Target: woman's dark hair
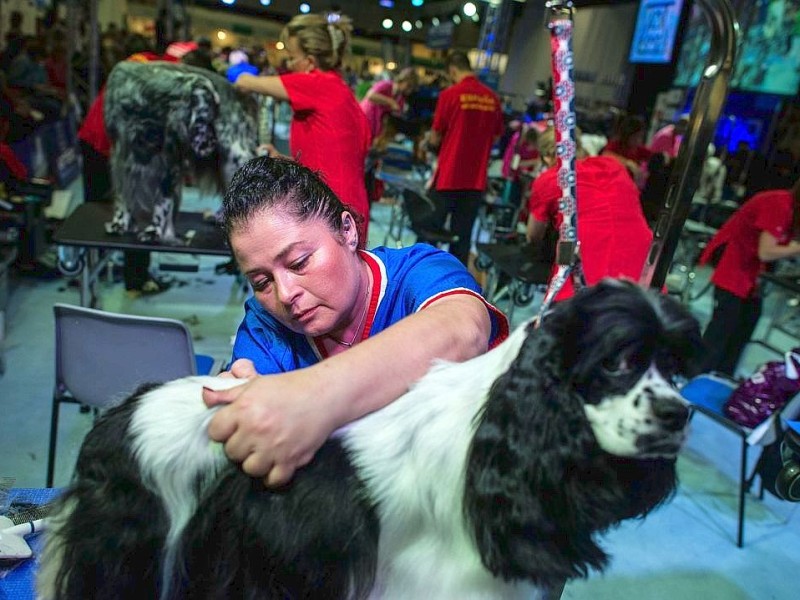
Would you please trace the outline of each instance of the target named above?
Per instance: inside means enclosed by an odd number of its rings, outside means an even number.
[[[319,174],[295,161],[288,159],[263,156],[249,160],[235,173],[223,199],[220,218],[222,226],[228,238],[234,230],[247,225],[254,215],[264,210],[277,207],[300,222],[316,218],[324,220],[333,232],[340,232],[343,226],[341,216],[344,211],[350,212],[358,226],[364,219],[355,211],[343,203],[323,180]],[[363,247],[366,240],[359,240],[359,246]]]
[[[628,147],[633,136],[645,129],[645,122],[642,117],[635,115],[625,115],[620,121],[617,128],[617,135],[620,142],[624,147]]]

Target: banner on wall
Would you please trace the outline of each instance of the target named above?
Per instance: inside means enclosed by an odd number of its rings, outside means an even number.
[[[683,5],[683,0],[641,0],[629,56],[629,61],[633,63],[648,63],[663,64],[671,62],[676,35]]]

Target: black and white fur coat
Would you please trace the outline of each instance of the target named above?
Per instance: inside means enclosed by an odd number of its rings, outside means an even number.
[[[208,70],[175,63],[122,61],[110,73],[105,89],[104,120],[112,145],[110,161],[113,187],[116,201],[114,218],[106,227],[114,233],[136,233],[140,240],[177,243],[174,221],[179,211],[184,180],[190,175],[197,186],[209,191],[222,192],[238,168],[255,155],[258,142],[258,106],[253,96],[237,90],[223,77]]]
[[[629,284],[607,280],[556,306],[539,328],[526,323],[495,349],[466,363],[439,363],[399,400],[337,432],[287,487],[273,492],[241,472],[205,434],[212,412],[202,404],[202,386],[237,386],[236,380],[194,377],[144,389],[102,417],[84,443],[73,482],[60,498],[42,559],[38,588],[42,600],[105,598],[333,598],[538,599],[552,586],[606,567],[608,559],[597,537],[624,519],[642,517],[675,493],[675,463],[690,412],[670,380],[687,369],[701,341],[697,322],[674,300]]]

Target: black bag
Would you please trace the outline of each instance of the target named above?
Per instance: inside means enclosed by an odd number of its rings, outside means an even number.
[[[776,436],[776,440],[772,443],[764,447],[755,467],[753,475],[757,475],[761,478],[761,483],[764,489],[779,499],[781,498],[776,489],[776,482],[779,474],[783,467],[783,463],[781,451],[781,446],[785,433],[780,419],[775,419],[774,428]]]

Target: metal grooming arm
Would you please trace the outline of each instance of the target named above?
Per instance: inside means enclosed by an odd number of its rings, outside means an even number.
[[[653,241],[640,278],[640,286],[660,289],[664,284],[681,232],[690,209],[693,195],[698,185],[708,145],[713,138],[717,122],[726,99],[728,87],[734,64],[739,27],[729,0],[698,0],[698,5],[704,13],[711,28],[711,43],[707,61],[692,104],[687,132],[684,137],[669,180],[666,197],[656,222]]]

